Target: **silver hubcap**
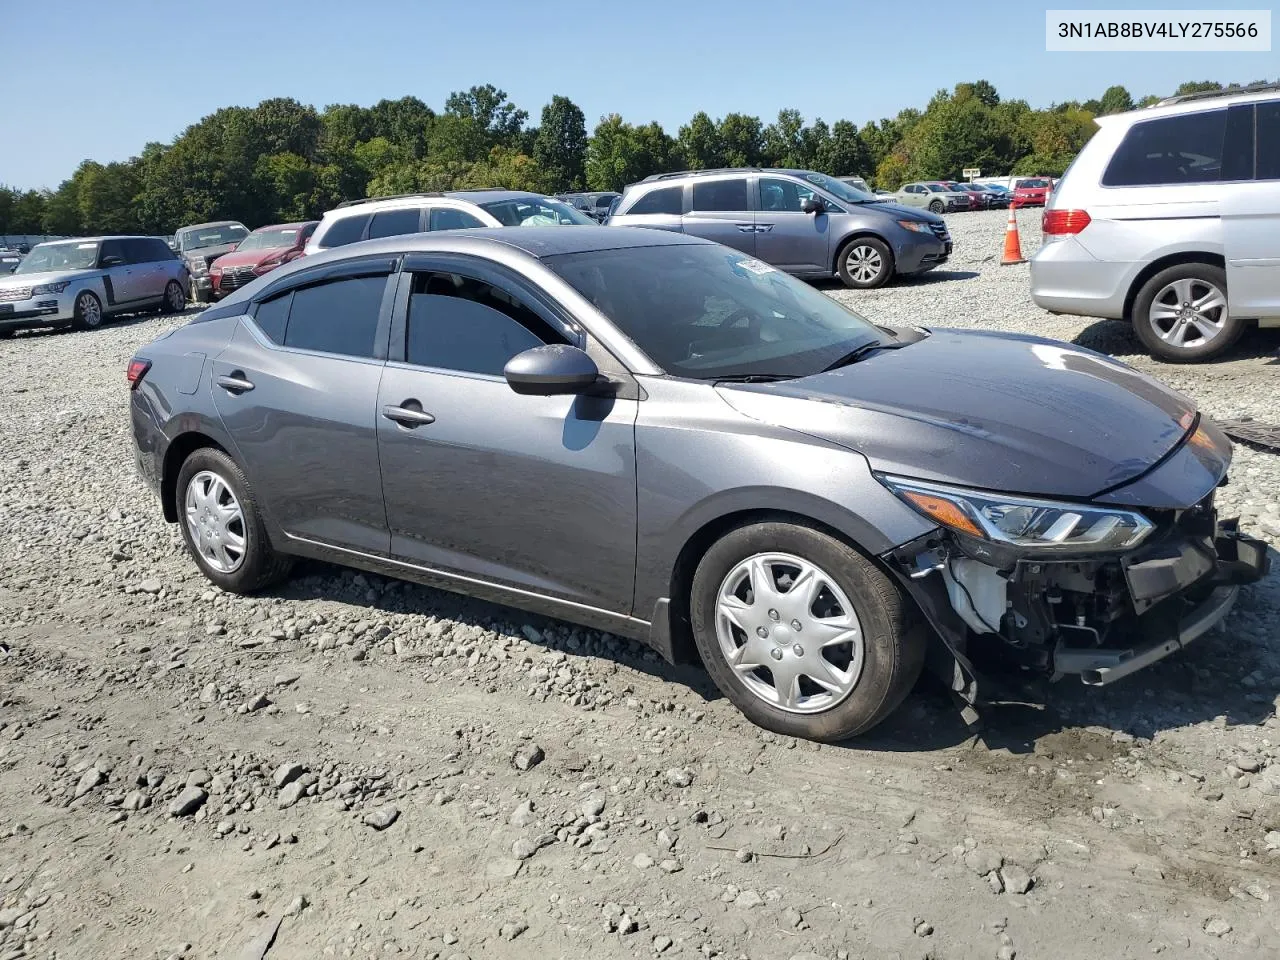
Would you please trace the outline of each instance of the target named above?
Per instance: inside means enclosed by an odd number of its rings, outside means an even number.
[[[89,294],[83,294],[79,301],[79,309],[83,322],[88,326],[96,326],[100,323],[101,317],[101,308],[96,298]]]
[[[179,284],[175,283],[171,283],[167,289],[168,304],[174,312],[182,310],[185,305],[185,297]]]
[[[244,516],[241,506],[226,482],[218,475],[210,471],[201,471],[191,478],[185,494],[185,511],[187,528],[193,548],[211,568],[220,573],[232,573],[243,564],[246,543]]]
[[[1158,336],[1173,347],[1182,348],[1200,347],[1213,340],[1222,333],[1226,319],[1226,296],[1217,286],[1204,280],[1187,278],[1174,281],[1162,288],[1153,300],[1149,313],[1149,322]]]
[[[868,245],[855,245],[849,252],[846,259],[846,269],[850,276],[857,282],[872,282],[879,274],[883,265],[883,259],[876,249]]]
[[[723,657],[750,691],[765,702],[791,713],[810,714],[828,710],[843,701],[858,683],[863,665],[864,648],[859,619],[846,594],[825,571],[804,559],[784,553],[755,554],[735,566],[723,580],[716,599],[716,635]]]

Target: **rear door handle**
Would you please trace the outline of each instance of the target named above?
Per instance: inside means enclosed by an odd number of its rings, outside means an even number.
[[[245,378],[243,371],[236,370],[230,375],[222,375],[217,378],[217,384],[232,394],[237,395],[254,389],[254,384]]]
[[[388,405],[383,407],[382,416],[411,429],[423,425],[427,425],[435,422],[434,416],[422,410],[417,401],[408,400],[402,405],[398,406]],[[408,407],[407,404],[414,404]]]

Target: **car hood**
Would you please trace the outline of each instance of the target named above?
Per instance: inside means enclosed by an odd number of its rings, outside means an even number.
[[[236,243],[228,243],[219,245],[190,249],[182,254],[183,258],[189,260],[203,260],[209,263],[220,256],[232,251]]]
[[[265,260],[278,255],[289,252],[289,248],[266,248],[246,251],[233,251],[217,258],[216,265],[222,268],[245,266],[257,266]]]
[[[737,411],[754,419],[803,433],[864,453],[875,471],[1011,493],[1086,500],[1140,476],[1173,450],[1196,419],[1192,402],[1144,375],[1108,357],[1064,343],[1027,336],[940,330],[904,348],[876,352],[850,366],[800,379],[763,384],[721,384],[718,392]]]
[[[0,288],[4,289],[23,288],[43,284],[78,280],[100,275],[102,271],[95,269],[86,270],[58,271],[35,273],[13,274],[6,274],[0,275]]]
[[[861,210],[873,210],[891,215],[896,219],[908,220],[920,222],[944,222],[941,217],[926,210],[906,206],[896,201],[886,200],[882,202],[854,205],[854,212]]]

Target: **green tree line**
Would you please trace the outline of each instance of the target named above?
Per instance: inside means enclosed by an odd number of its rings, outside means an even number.
[[[614,113],[601,118],[589,135],[583,111],[567,97],[553,96],[535,123],[499,89],[488,84],[450,94],[438,111],[412,95],[364,107],[345,103],[318,109],[286,98],[264,100],[255,107],[224,107],[189,127],[170,144],[147,143],[139,155],[123,162],[83,161],[71,177],[50,192],[0,187],[0,234],[170,233],[183,224],[227,218],[254,225],[314,218],[343,200],[376,195],[489,186],[552,192],[580,189],[615,190],[658,171],[750,165],[810,168],[835,175],[859,175],[888,190],[915,179],[956,179],[967,166],[993,173],[1060,175],[1097,127],[1093,118],[1156,102],[1155,96],[1136,101],[1123,86],[1110,86],[1098,99],[1033,109],[1023,100],[1003,100],[990,82],[980,80],[937,92],[924,109],[906,108],[893,117],[858,125],[848,120],[807,122],[798,109],[783,109],[771,123],[739,112],[716,118],[699,111],[672,136],[657,122],[635,124]],[[1238,88],[1205,81],[1184,83],[1177,93]]]

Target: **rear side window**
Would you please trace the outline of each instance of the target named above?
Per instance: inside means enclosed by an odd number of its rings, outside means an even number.
[[[1227,110],[1216,110],[1167,117],[1136,123],[1131,127],[1113,156],[1102,178],[1103,186],[1146,186],[1219,182],[1221,178]]]
[[[749,209],[747,198],[747,182],[744,178],[694,184],[692,210],[704,212],[731,211],[745,211]]]
[[[651,191],[643,196],[627,211],[627,215],[656,214],[681,215],[683,211],[683,187],[676,186]]]
[[[384,237],[403,235],[420,232],[421,208],[386,210],[374,214],[370,226],[368,235],[370,239]]]
[[[257,325],[267,337],[275,343],[284,344],[286,327],[293,295],[293,291],[289,291],[284,294],[258,304],[255,311],[254,318]]]
[[[414,276],[407,327],[406,356],[407,363],[468,373],[501,376],[508,360],[525,350],[548,343],[564,343],[563,339],[534,311],[502,289],[480,280],[452,273],[421,273]]]
[[[294,290],[284,336],[284,346],[361,358],[373,358],[380,307],[387,280],[386,276],[346,278]]]
[[[475,228],[485,227],[484,223],[474,216],[459,209],[447,207],[438,207],[430,210],[428,230],[434,231]]]
[[[1280,101],[1256,104],[1256,180],[1280,180]]]
[[[363,237],[365,228],[370,218],[368,214],[347,216],[334,219],[317,244],[324,249],[341,246],[360,241]]]

